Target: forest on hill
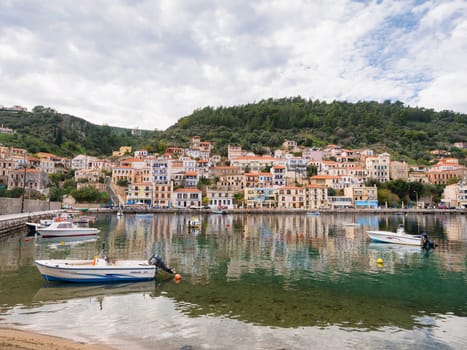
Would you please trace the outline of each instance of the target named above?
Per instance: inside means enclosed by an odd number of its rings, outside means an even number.
[[[454,142],[467,142],[467,115],[449,111],[437,112],[431,109],[406,106],[401,102],[386,101],[382,103],[372,101],[352,103],[335,101],[329,102],[292,97],[293,98],[269,99],[245,105],[228,107],[205,107],[194,111],[191,115],[183,117],[165,131],[138,130],[136,135],[129,129],[96,125],[76,117],[59,113],[52,109],[38,106],[30,112],[0,111],[0,123],[16,132],[12,135],[0,134],[0,143],[8,146],[25,147],[31,153],[42,151],[70,157],[80,154],[110,156],[113,150],[118,150],[120,146],[130,146],[155,152],[163,152],[167,146],[187,147],[192,136],[199,135],[203,141],[213,142],[215,154],[227,155],[227,144],[239,144],[243,149],[262,154],[279,147],[286,140],[296,141],[299,145],[309,147],[322,147],[328,144],[338,144],[346,148],[370,148],[378,152],[388,151],[394,159],[427,164],[433,159],[429,151],[436,149],[448,150],[465,164],[467,152],[453,147]]]
[[[294,140],[300,145],[310,147],[320,147],[330,144],[337,144],[347,148],[371,148],[378,152],[388,151],[394,159],[427,163],[433,158],[429,151],[439,149],[451,151],[454,157],[465,160],[466,153],[452,146],[456,142],[467,142],[467,115],[448,111],[436,112],[431,109],[405,106],[402,102],[361,102],[353,103],[336,101],[329,103],[318,100],[314,101],[297,97],[293,98],[271,99],[241,106],[227,107],[206,107],[195,111],[192,115],[182,118],[174,125],[164,132],[164,140],[181,139],[188,140],[191,135],[200,135],[204,141],[212,141],[221,154],[226,153],[227,144],[239,144],[245,149],[254,151],[260,154],[278,147],[286,140]]]
[[[73,157],[79,154],[87,154],[95,156],[110,156],[113,150],[117,150],[123,145],[138,147],[144,137],[153,133],[139,129],[139,136],[133,135],[132,130],[104,125],[96,125],[74,116],[59,113],[52,108],[37,106],[31,112],[23,111],[12,111],[0,110],[0,124],[14,130],[14,134],[0,134],[0,144],[13,147],[26,148],[30,153],[45,152],[67,157]]]

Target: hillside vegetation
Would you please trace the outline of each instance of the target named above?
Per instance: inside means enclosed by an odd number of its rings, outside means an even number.
[[[436,112],[431,109],[408,107],[399,102],[361,102],[355,103],[314,101],[297,98],[270,99],[242,106],[213,108],[207,107],[197,110],[191,115],[183,118],[164,132],[164,139],[168,142],[174,139],[183,139],[187,141],[191,135],[200,135],[203,140],[214,142],[219,152],[225,153],[227,144],[232,143],[239,144],[245,149],[263,153],[265,147],[278,148],[285,139],[296,141],[300,145],[311,147],[318,147],[330,144],[338,144],[348,148],[371,148],[379,152],[388,151],[394,157],[401,160],[414,160],[422,163],[431,160],[430,150],[438,149],[451,150],[454,156],[464,160],[466,154],[452,147],[454,142],[467,141],[467,115],[448,111]]]
[[[0,143],[7,146],[26,148],[30,153],[47,152],[62,156],[72,157],[79,154],[110,156],[113,150],[118,150],[121,145],[138,146],[151,132],[142,130],[140,138],[133,136],[130,129],[119,128],[103,125],[104,126],[95,125],[84,120],[70,115],[58,113],[54,109],[37,106],[30,112],[21,112],[0,110],[0,124],[14,130],[14,134],[0,134]]]
[[[0,111],[0,123],[15,130],[15,135],[0,134],[0,143],[10,146],[25,147],[32,153],[43,151],[68,156],[73,156],[80,153],[108,156],[123,145],[147,149],[151,152],[163,152],[167,146],[187,147],[192,136],[199,135],[203,141],[211,141],[214,145],[214,152],[226,155],[227,144],[239,144],[244,149],[263,154],[270,149],[278,148],[286,140],[294,140],[301,146],[320,147],[330,144],[338,144],[348,148],[371,148],[378,152],[388,151],[394,159],[428,163],[432,158],[430,150],[439,149],[448,150],[465,164],[466,152],[453,147],[454,142],[467,141],[467,115],[448,111],[436,112],[432,109],[404,106],[402,102],[335,102],[314,101],[296,97],[293,98],[269,99],[241,106],[225,107],[206,107],[195,111],[164,131],[141,130],[140,137],[133,136],[130,129],[94,125],[80,118],[58,113],[51,108],[35,107],[32,112],[12,112]]]

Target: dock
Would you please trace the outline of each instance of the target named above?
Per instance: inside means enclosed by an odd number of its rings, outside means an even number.
[[[0,239],[6,237],[10,235],[12,231],[20,230],[24,230],[26,232],[27,228],[26,223],[29,222],[35,222],[39,220],[44,219],[50,218],[54,215],[60,211],[54,210],[52,211],[45,211],[25,213],[10,214],[4,215],[0,215]]]

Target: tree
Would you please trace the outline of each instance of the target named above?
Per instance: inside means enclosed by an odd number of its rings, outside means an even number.
[[[243,192],[239,192],[234,194],[234,201],[236,206],[239,207],[243,205],[244,195],[244,193]]]

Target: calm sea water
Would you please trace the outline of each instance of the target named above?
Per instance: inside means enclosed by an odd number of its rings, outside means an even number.
[[[48,240],[17,234],[0,242],[0,323],[81,341],[104,343],[119,349],[179,349],[187,345],[196,349],[467,349],[467,219],[465,215],[380,215],[323,214],[319,216],[289,215],[201,215],[202,225],[200,231],[190,231],[185,222],[191,217],[179,214],[151,215],[99,216],[95,225],[102,230],[97,239],[84,239],[80,241]],[[171,280],[120,285],[78,285],[45,283],[33,264],[34,259],[61,258],[92,258],[101,248],[104,241],[110,256],[123,259],[140,259],[155,251],[183,277],[180,283]],[[364,231],[371,229],[394,230],[402,222],[409,233],[427,232],[439,245],[435,251],[426,254],[417,248],[370,243]],[[382,266],[375,263],[379,257],[383,259]]]

